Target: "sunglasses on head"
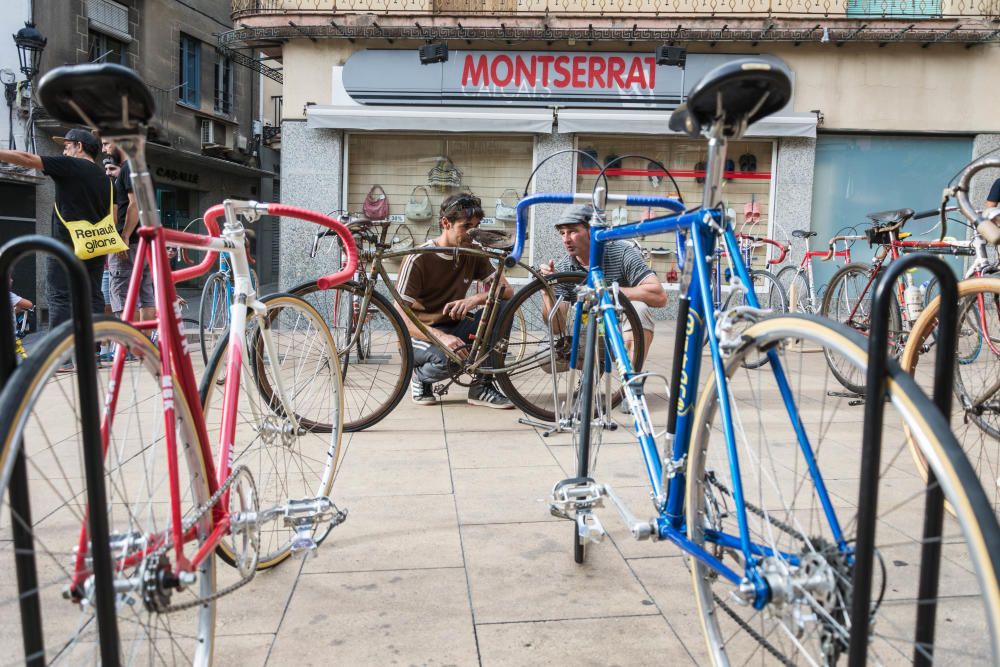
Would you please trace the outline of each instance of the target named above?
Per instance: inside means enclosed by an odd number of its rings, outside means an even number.
[[[444,216],[450,219],[452,215],[458,212],[465,212],[465,217],[469,217],[468,211],[474,211],[481,208],[481,199],[474,195],[469,194],[460,196],[445,209]]]

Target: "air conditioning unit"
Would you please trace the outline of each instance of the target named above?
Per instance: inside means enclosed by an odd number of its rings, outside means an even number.
[[[217,143],[215,139],[215,130],[213,122],[207,119],[203,119],[201,122],[201,142],[203,146],[214,145]]]

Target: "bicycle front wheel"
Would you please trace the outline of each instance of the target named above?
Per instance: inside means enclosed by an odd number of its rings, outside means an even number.
[[[861,370],[867,366],[866,342],[859,334],[812,316],[785,316],[763,320],[745,331],[745,344],[727,361],[728,395],[738,466],[731,465],[714,376],[706,383],[697,407],[688,464],[687,521],[691,539],[741,576],[748,571],[741,545],[733,468],[737,468],[743,492],[747,534],[757,569],[771,591],[769,600],[760,611],[745,602],[739,587],[702,562],[691,560],[695,596],[713,663],[777,660],[786,664],[831,664],[845,660],[852,623],[865,623],[870,629],[868,660],[871,664],[910,662],[916,654],[930,656],[928,648],[913,642],[917,608],[936,602],[938,621],[932,659],[942,664],[996,664],[997,654],[985,637],[995,638],[1000,630],[997,573],[1000,562],[1000,528],[967,463],[930,401],[895,363],[890,361],[877,508],[857,508],[863,411],[849,405],[850,399],[829,394],[839,383],[820,356],[832,352]],[[906,428],[935,467],[943,495],[961,511],[957,518],[946,517],[942,539],[942,594],[933,600],[921,600],[917,594],[925,482],[908,469]],[[877,528],[871,617],[850,619],[855,533],[860,513],[875,512]],[[766,349],[775,353],[791,404],[786,403],[774,374],[746,371],[741,360]]]
[[[413,354],[410,336],[400,315],[384,296],[372,289],[365,308],[365,288],[354,282],[347,282],[327,290],[320,290],[314,281],[293,289],[292,293],[306,300],[321,313],[331,330],[339,350],[344,389],[344,431],[351,432],[367,429],[381,421],[395,408],[406,393],[413,369]]]
[[[821,307],[821,315],[846,325],[867,337],[872,327],[872,304],[876,282],[869,267],[855,263],[844,266],[834,274],[824,295]],[[834,375],[846,389],[860,395],[865,393],[865,370],[857,368],[850,360],[843,359],[830,350],[826,355],[826,359]],[[889,308],[888,338],[891,356],[896,358],[901,350],[902,330],[901,315],[898,303],[894,299]]]
[[[565,377],[569,370],[572,329],[572,305],[575,301],[575,288],[586,280],[585,274],[567,272],[549,275],[544,281],[535,280],[517,292],[504,309],[497,326],[491,362],[499,386],[505,395],[523,412],[540,420],[551,422],[555,420],[555,404],[553,396],[553,382]],[[631,341],[630,356],[634,372],[641,370],[645,355],[641,320],[625,295],[618,295],[623,314],[620,321],[627,340]],[[560,295],[567,306],[553,320],[555,363],[553,368],[549,349],[548,304],[555,304]],[[622,397],[620,388],[616,387],[612,395],[612,403],[617,406]],[[602,359],[604,346],[601,335],[598,346]],[[582,349],[578,358],[582,361]]]
[[[230,305],[227,295],[228,280],[225,274],[220,272],[212,275],[203,287],[200,301],[198,326],[199,334],[199,340],[203,363],[207,365],[219,339],[228,335],[230,312]]]
[[[1000,515],[1000,281],[995,278],[975,278],[959,282],[959,316],[957,320],[957,342],[952,409],[949,421],[956,437],[976,471],[994,511]],[[932,391],[935,373],[936,336],[940,298],[930,302],[915,324],[901,358],[902,370],[913,374],[918,384],[928,392]],[[927,462],[915,441],[911,439],[911,450],[921,474],[926,478],[928,469]]]
[[[122,321],[97,319],[94,324],[95,342],[129,355],[117,376],[110,362],[97,369],[97,396],[107,399],[114,386],[118,391],[113,413],[109,415],[107,400],[100,401],[102,423],[110,426],[104,465],[107,510],[121,656],[131,664],[208,665],[214,648],[215,601],[199,602],[215,593],[215,559],[209,555],[194,571],[195,580],[182,588],[163,584],[162,576],[175,574],[174,549],[162,547],[172,538],[172,507],[178,504],[183,522],[192,526],[185,552],[190,558],[211,532],[211,512],[203,512],[210,497],[208,478],[190,407],[178,381],[174,382],[173,405],[176,412],[177,462],[180,496],[171,496],[168,469],[171,459],[165,443],[159,353],[144,334]],[[74,360],[72,322],[66,322],[46,336],[14,373],[0,398],[0,419],[5,428],[0,448],[0,505],[6,501],[12,466],[18,455],[23,456],[29,476],[29,515],[0,507],[0,556],[7,564],[9,576],[0,577],[0,607],[6,610],[0,629],[0,645],[5,647],[0,664],[25,664],[14,649],[21,645],[22,625],[16,611],[19,594],[13,571],[14,553],[11,536],[15,528],[26,530],[34,546],[19,550],[20,556],[33,555],[39,587],[25,596],[36,596],[41,609],[41,634],[44,641],[44,664],[73,666],[99,663],[98,628],[89,593],[94,585],[89,542],[84,541],[85,553],[77,553],[88,510],[82,453],[81,412],[76,372],[64,372]]]
[[[262,298],[267,310],[263,319],[248,319],[243,350],[238,352],[241,371],[235,435],[233,439],[232,467],[246,465],[256,483],[261,511],[287,504],[289,500],[330,496],[340,452],[342,405],[341,378],[337,352],[330,332],[319,313],[302,299],[281,293]],[[229,360],[230,345],[218,345],[202,378],[200,391],[208,433],[219,433],[225,413],[223,383]],[[294,531],[279,520],[261,526],[259,569],[270,568],[289,557]],[[227,542],[221,543],[219,554],[231,565],[237,561]],[[318,526],[318,543],[329,529]],[[273,350],[268,348],[267,337],[271,338]]]

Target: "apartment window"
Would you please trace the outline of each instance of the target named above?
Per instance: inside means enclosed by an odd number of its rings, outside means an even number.
[[[232,61],[228,58],[218,54],[215,66],[214,79],[214,110],[219,113],[226,114],[232,113],[233,103],[233,92],[234,82]]]
[[[114,38],[96,31],[90,31],[89,36],[89,51],[88,58],[90,62],[104,62],[109,63],[124,64],[125,60],[126,46],[123,42]]]
[[[180,37],[179,78],[179,100],[189,105],[196,106],[200,105],[200,41],[193,37],[182,33]]]

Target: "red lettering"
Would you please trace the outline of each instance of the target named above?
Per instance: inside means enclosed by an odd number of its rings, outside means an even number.
[[[550,55],[542,55],[537,57],[537,62],[542,65],[541,85],[545,87],[549,86],[549,64],[555,60],[555,57]]]
[[[462,85],[465,86],[470,84],[475,86],[484,85],[489,85],[488,64],[486,55],[479,55],[478,64],[473,65],[473,55],[466,55],[462,76]]]
[[[633,84],[637,84],[641,88],[647,87],[641,60],[635,57],[632,61],[627,79],[626,78],[625,86],[629,88],[633,87]]]
[[[591,87],[605,87],[604,76],[607,64],[603,57],[597,56],[591,56],[589,60],[589,68],[588,85]]]
[[[655,77],[656,67],[655,58],[645,58],[644,61],[648,67],[648,86],[650,90],[655,89]]]
[[[572,86],[575,88],[582,88],[586,86],[584,78],[586,75],[586,68],[587,56],[574,56],[572,59]]]
[[[623,58],[619,57],[610,57],[608,63],[608,86],[616,85],[620,88],[625,88],[626,86],[621,76],[625,71],[626,66]]]
[[[533,88],[536,84],[536,61],[533,56],[530,60],[530,70],[528,64],[522,56],[516,56],[515,61],[515,83],[519,86],[525,82],[529,83]]]
[[[555,58],[554,69],[560,77],[553,80],[553,85],[558,88],[564,88],[568,86],[570,81],[570,72],[567,66],[570,60],[568,56],[559,56]]]
[[[510,57],[506,55],[501,55],[494,58],[491,67],[491,75],[494,84],[502,87],[508,85],[513,77],[514,73],[514,68]],[[504,76],[498,75],[498,66],[503,64],[505,68]]]

